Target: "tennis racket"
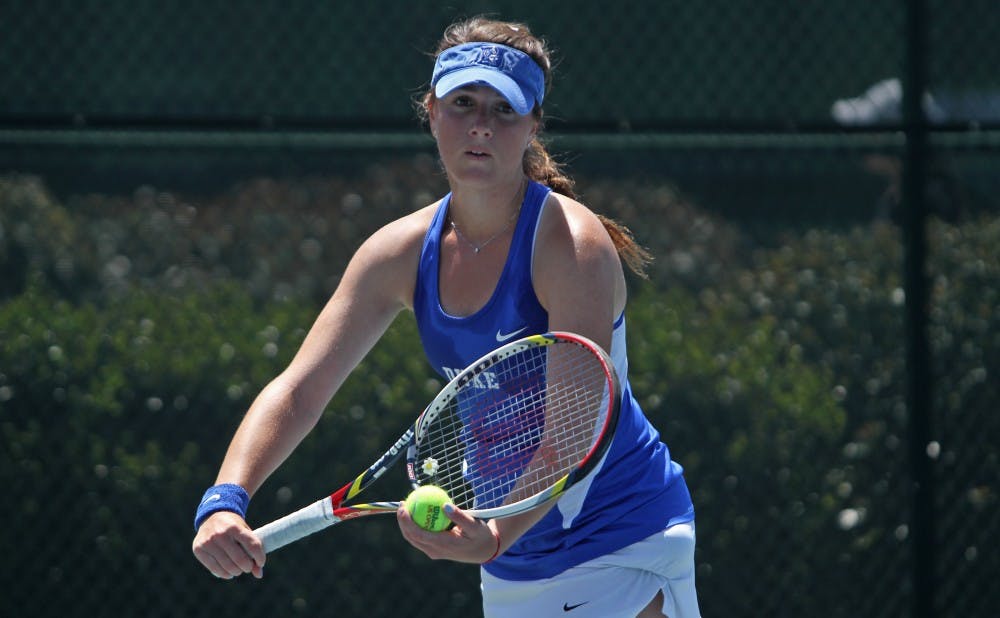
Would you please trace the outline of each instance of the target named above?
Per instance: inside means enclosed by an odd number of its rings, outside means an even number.
[[[399,439],[364,472],[332,494],[254,531],[267,553],[342,521],[375,514],[395,513],[401,501],[346,505],[404,456],[411,487],[434,484],[446,491],[454,504],[480,519],[506,517],[534,508],[562,495],[596,468],[614,436],[620,404],[619,382],[611,360],[593,341],[568,332],[552,332],[516,340],[489,353],[458,374],[447,384]]]

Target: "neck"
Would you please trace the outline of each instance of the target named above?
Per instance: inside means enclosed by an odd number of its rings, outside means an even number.
[[[527,185],[527,179],[523,178],[513,195],[500,202],[494,199],[488,200],[482,194],[474,206],[460,199],[456,204],[456,196],[453,192],[449,206],[448,221],[460,245],[465,245],[476,255],[495,240],[505,235],[514,225],[520,211]]]
[[[495,190],[478,190],[464,191],[460,189],[453,189],[448,214],[450,221],[460,228],[466,237],[482,240],[496,233],[517,216],[524,198],[528,182],[527,178],[523,176],[515,183],[509,183]]]

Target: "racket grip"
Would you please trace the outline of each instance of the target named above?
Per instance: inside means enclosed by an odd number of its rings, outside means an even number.
[[[284,546],[328,527],[340,520],[333,513],[333,507],[331,498],[327,497],[259,528],[254,531],[262,543],[265,553],[269,553]]]

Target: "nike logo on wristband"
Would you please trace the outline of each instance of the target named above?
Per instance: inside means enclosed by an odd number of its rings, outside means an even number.
[[[525,331],[529,327],[525,326],[521,328],[516,330],[509,333],[504,333],[500,330],[497,331],[496,336],[496,341],[501,343],[511,339],[521,333]]]
[[[219,500],[222,498],[221,494],[217,493],[214,494],[204,499],[201,504],[203,506],[208,503],[211,502]]]
[[[583,602],[573,605],[569,605],[568,603],[564,603],[563,607],[563,611],[565,612],[569,612],[584,605],[588,603],[589,602]]]

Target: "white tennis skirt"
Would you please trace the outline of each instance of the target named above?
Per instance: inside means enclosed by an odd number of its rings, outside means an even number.
[[[669,618],[700,618],[695,583],[694,562],[695,532],[693,523],[681,523],[673,526],[618,551],[586,562],[548,579],[528,581],[511,581],[498,578],[481,569],[484,618],[527,618],[555,616],[570,618],[635,618],[661,590],[664,598],[662,613]]]

